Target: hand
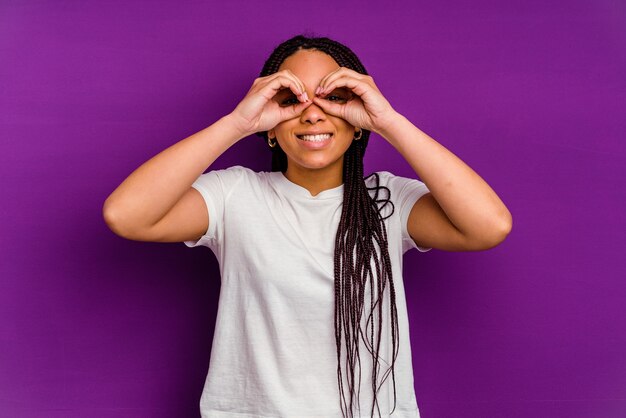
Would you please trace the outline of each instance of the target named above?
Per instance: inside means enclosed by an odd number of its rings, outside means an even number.
[[[313,98],[313,102],[320,107],[327,113],[341,118],[354,126],[379,133],[386,128],[397,113],[385,98],[375,84],[371,76],[362,74],[345,67],[340,68],[326,75],[320,82],[320,87],[325,90]],[[353,97],[347,99],[338,93],[339,100],[333,102],[326,100],[333,97],[333,92],[341,88],[351,91]]]
[[[273,74],[255,79],[252,86],[244,98],[230,114],[244,137],[256,132],[266,131],[274,127],[283,121],[297,117],[312,103],[307,97],[303,83],[289,70],[283,70]],[[278,102],[272,99],[277,93],[286,88],[290,89],[296,96],[300,102],[291,106],[280,106]]]

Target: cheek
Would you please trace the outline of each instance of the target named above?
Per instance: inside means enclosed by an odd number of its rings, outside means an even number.
[[[333,120],[334,125],[340,130],[347,131],[354,130],[354,127],[351,125],[345,120],[340,118],[334,117]]]
[[[286,122],[282,122],[274,127],[274,131],[278,137],[284,137],[290,135],[291,135],[292,128],[288,121],[284,121]]]
[[[342,136],[347,140],[351,140],[353,137],[355,133],[354,127],[348,123],[344,123],[339,130]]]

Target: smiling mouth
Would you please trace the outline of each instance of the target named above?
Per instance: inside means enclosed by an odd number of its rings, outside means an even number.
[[[304,141],[313,142],[322,142],[331,138],[332,137],[332,133],[325,133],[327,134],[307,135],[296,135],[298,138]]]

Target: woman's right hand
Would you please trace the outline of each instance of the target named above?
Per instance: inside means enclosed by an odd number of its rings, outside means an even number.
[[[289,70],[283,70],[273,74],[255,79],[254,83],[246,95],[229,116],[234,122],[243,137],[259,132],[271,129],[283,121],[299,116],[312,102],[308,98],[302,82]],[[283,89],[290,89],[300,102],[296,104],[280,103],[273,98]]]

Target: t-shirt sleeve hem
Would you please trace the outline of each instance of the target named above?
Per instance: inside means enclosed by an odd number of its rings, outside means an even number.
[[[417,201],[423,196],[430,192],[426,185],[422,183],[413,197],[409,198],[407,202],[409,208],[403,215],[403,219],[401,219],[404,236],[409,238],[405,238],[405,252],[413,248],[414,248],[421,252],[427,252],[433,249],[430,247],[418,246],[410,236],[408,232],[408,220],[411,210]]]
[[[418,251],[423,252],[427,252],[433,249],[431,248],[433,247],[424,247],[417,245],[415,245],[415,247]]]
[[[213,202],[212,198],[205,188],[200,185],[198,181],[195,181],[191,187],[195,188],[202,196],[205,202],[207,208],[209,223],[208,229],[199,239],[195,240],[189,240],[183,241],[186,246],[191,248],[198,246],[206,246],[214,240],[215,236],[216,223],[215,220],[216,209]]]

